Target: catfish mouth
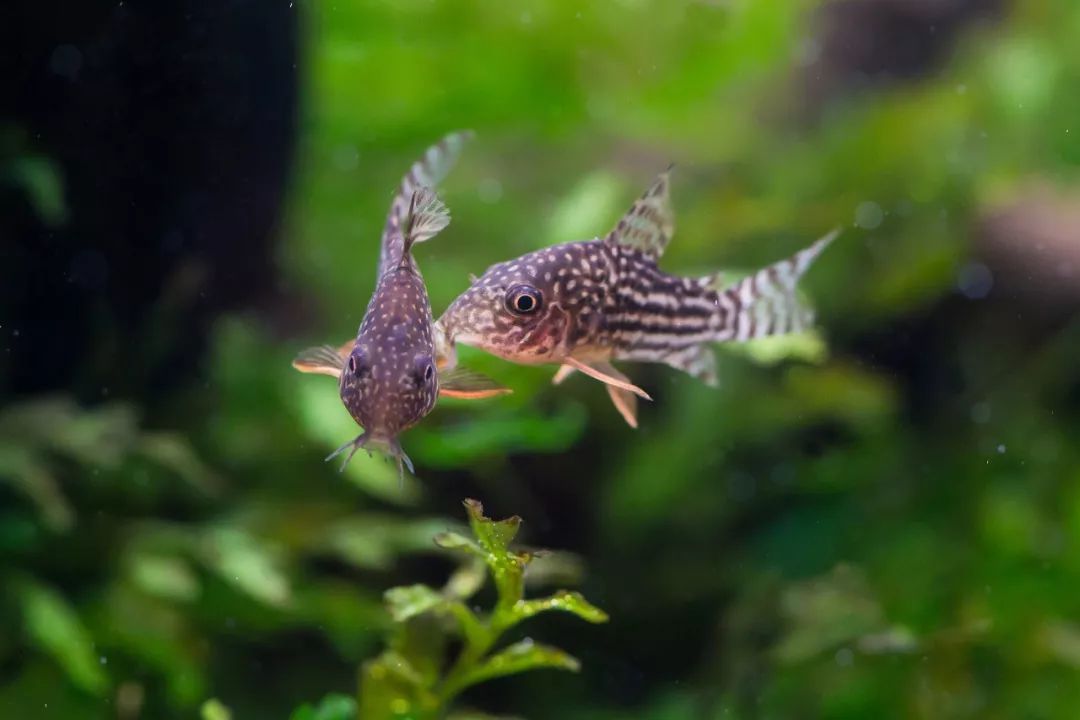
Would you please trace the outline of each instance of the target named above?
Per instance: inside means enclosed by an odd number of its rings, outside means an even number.
[[[324,461],[328,462],[348,450],[347,456],[338,471],[342,473],[358,450],[363,449],[370,455],[372,450],[376,450],[397,461],[399,473],[399,482],[403,480],[404,468],[407,467],[411,475],[415,475],[414,467],[411,460],[405,453],[395,435],[386,435],[374,433],[370,431],[364,431],[359,436],[345,443],[327,456]]]

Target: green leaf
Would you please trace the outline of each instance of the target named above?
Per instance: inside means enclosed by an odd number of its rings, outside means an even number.
[[[290,716],[290,720],[353,720],[357,715],[357,702],[351,697],[338,694],[331,694],[326,697],[316,706],[304,705],[299,708]]]
[[[231,720],[232,715],[228,708],[217,699],[210,699],[203,703],[201,710],[201,716],[202,720]]]
[[[374,660],[365,663],[362,668],[357,717],[366,720],[425,720],[435,717],[439,704],[436,698],[421,685],[420,676],[403,657],[393,652],[385,652]]]
[[[384,596],[388,610],[395,621],[403,622],[417,615],[436,609],[445,604],[445,598],[432,588],[421,584],[411,586],[397,587],[387,590]]]
[[[557,610],[571,613],[588,622],[595,623],[603,623],[608,621],[609,617],[604,611],[591,604],[578,592],[559,591],[550,597],[523,601],[514,608],[520,619],[525,619],[533,616],[541,612]]]
[[[457,533],[453,532],[444,532],[434,535],[434,541],[436,545],[445,549],[462,550],[478,556],[483,557],[486,552],[476,542]]]
[[[524,639],[489,657],[470,671],[462,675],[452,690],[455,694],[468,687],[484,681],[538,669],[558,669],[576,672],[580,669],[579,661],[560,649],[535,643],[530,639]]]
[[[288,581],[279,569],[276,561],[266,546],[245,532],[234,528],[220,528],[211,532],[206,541],[204,554],[209,565],[215,569],[223,579],[258,600],[271,606],[282,607],[289,603],[291,595]]]
[[[194,599],[198,595],[200,588],[198,579],[185,561],[179,558],[146,553],[141,553],[132,558],[130,571],[134,582],[139,588],[152,595],[172,600],[187,601]]]
[[[22,610],[24,631],[31,642],[58,662],[74,685],[99,696],[107,690],[108,681],[94,649],[93,641],[76,612],[60,594],[51,588],[32,580],[25,580],[16,585]]]
[[[517,534],[521,521],[520,517],[515,516],[499,521],[492,520],[483,516],[483,506],[479,501],[468,499],[464,501],[472,530],[481,546],[490,553],[498,555],[506,553],[509,545]]]

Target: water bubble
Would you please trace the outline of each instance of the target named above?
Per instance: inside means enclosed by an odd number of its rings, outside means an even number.
[[[884,214],[882,209],[878,203],[871,201],[866,201],[859,204],[855,212],[855,224],[862,229],[873,230],[880,226],[883,220]]]
[[[842,648],[837,650],[834,657],[837,665],[841,667],[849,667],[852,665],[854,656],[852,651],[847,648]]]
[[[1004,444],[999,444],[996,449],[999,454],[1004,454],[1006,451],[1006,445]]]
[[[973,405],[970,411],[970,416],[973,422],[980,424],[986,424],[991,419],[991,405],[987,402],[980,402]]]
[[[993,275],[989,268],[978,262],[971,262],[964,265],[959,271],[957,277],[957,288],[961,294],[970,299],[982,299],[988,296],[993,286]]]

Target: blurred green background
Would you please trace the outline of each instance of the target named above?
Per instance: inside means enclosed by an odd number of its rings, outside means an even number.
[[[58,136],[81,142],[103,127],[47,101],[0,124],[1,200],[14,241],[5,265],[0,440],[0,716],[14,718],[191,718],[213,696],[240,718],[280,718],[328,693],[355,693],[358,664],[377,653],[390,623],[380,593],[394,584],[441,583],[455,563],[430,538],[462,524],[461,499],[480,498],[492,516],[522,515],[524,543],[570,552],[560,575],[612,616],[606,626],[542,617],[527,632],[581,658],[580,674],[543,672],[495,681],[466,693],[463,704],[493,713],[534,718],[1073,718],[1080,706],[1080,176],[1080,4],[1066,0],[1007,2],[885,0],[540,2],[301,0],[269,12],[253,2],[176,12],[110,9],[66,38],[39,32],[42,50],[25,62],[65,84],[57,96],[109,107],[107,117],[199,118],[192,102],[257,148],[206,151],[199,132],[154,134],[145,155],[121,137],[86,164],[55,148]],[[359,455],[343,475],[321,458],[357,431],[328,378],[295,374],[288,362],[302,346],[352,336],[373,288],[378,239],[391,194],[410,163],[444,133],[465,127],[478,133],[442,190],[454,222],[417,254],[437,314],[488,265],[546,245],[601,235],[670,161],[678,228],[662,267],[678,275],[755,268],[787,256],[839,224],[844,232],[806,278],[824,340],[718,348],[721,387],[713,391],[664,366],[623,367],[656,401],[642,406],[640,430],[627,429],[598,384],[581,377],[552,388],[552,368],[519,368],[468,350],[462,360],[515,389],[513,396],[480,403],[446,402],[402,440],[419,473],[399,488],[394,466]],[[229,208],[264,208],[265,225],[226,222],[216,243],[106,233],[77,185],[164,186],[165,170],[209,154],[217,169],[195,200],[174,200],[177,216],[213,223]],[[280,155],[281,192],[253,198],[229,182],[232,162],[254,171],[265,154]],[[163,85],[132,106],[99,99],[94,73],[110,87]],[[295,54],[261,54],[232,36],[268,38],[263,16]],[[156,51],[209,71],[195,76],[144,71]],[[47,278],[75,293],[50,315]],[[123,226],[146,207],[133,201],[108,212]]]

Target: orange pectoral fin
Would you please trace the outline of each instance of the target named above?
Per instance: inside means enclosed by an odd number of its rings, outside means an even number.
[[[337,378],[341,375],[348,352],[347,350],[343,358],[340,349],[327,345],[322,345],[305,349],[299,353],[292,362],[292,366],[300,372],[328,375]],[[349,347],[351,351],[351,342]]]

